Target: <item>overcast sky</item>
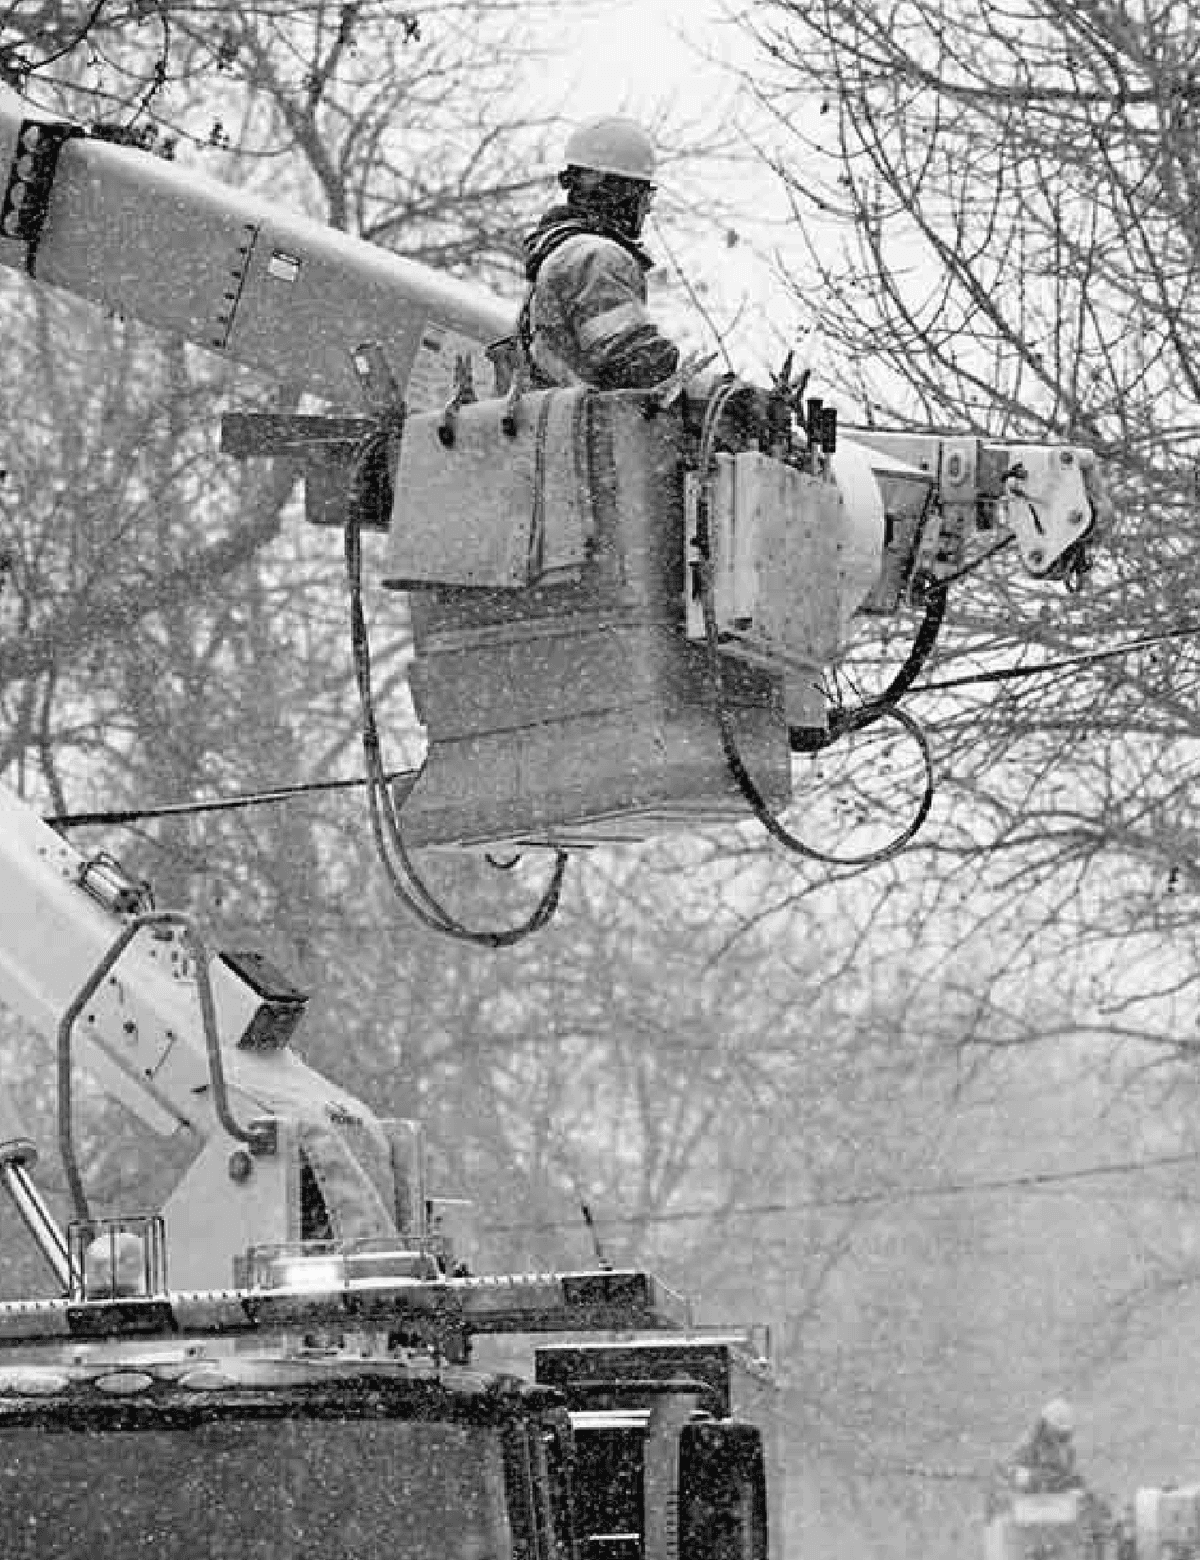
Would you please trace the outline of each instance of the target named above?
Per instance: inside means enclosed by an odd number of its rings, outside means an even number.
[[[731,30],[722,24],[723,0],[612,0],[607,6],[599,5],[592,21],[569,27],[563,36],[561,85],[569,91],[582,116],[618,109],[653,119],[685,97],[698,108],[726,93],[728,85],[717,66],[705,64],[706,57],[730,48]]]

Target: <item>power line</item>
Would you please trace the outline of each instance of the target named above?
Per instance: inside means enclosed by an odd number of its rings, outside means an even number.
[[[856,1192],[753,1203],[717,1208],[686,1208],[646,1214],[604,1216],[602,1222],[609,1225],[662,1225],[718,1218],[762,1217],[817,1210],[831,1210],[1020,1191],[1035,1191],[1100,1178],[1138,1174],[1148,1170],[1198,1163],[1200,1151],[1188,1151],[1175,1154],[1097,1163],[1060,1170],[1033,1171],[1017,1175],[877,1188]],[[487,1233],[506,1234],[576,1228],[577,1219],[486,1225]]]
[[[364,776],[297,783],[205,801],[176,803],[94,811],[47,817],[45,821],[60,830],[88,826],[115,826],[159,818],[181,817],[286,803],[300,796],[363,787],[368,783]],[[1015,665],[924,682],[909,688],[908,695],[947,691],[962,687],[1026,679],[1116,659],[1160,644],[1200,636],[1200,624],[1186,624],[1103,649],[1042,661],[1032,665]],[[385,776],[389,783],[415,779],[416,770],[399,770]]]
[[[1162,631],[1101,650],[1086,652],[1027,665],[1018,665],[922,683],[909,690],[913,694],[946,690],[971,685],[1023,679],[1115,659],[1169,641],[1200,636],[1200,625],[1185,625],[1175,629]]]
[[[49,816],[43,820],[58,830],[76,827],[106,825],[121,825],[155,818],[178,817],[289,802],[302,795],[365,787],[368,783],[366,777],[349,777],[340,779],[299,783],[207,801],[167,804]],[[415,778],[416,770],[391,771],[384,777],[388,783]]]

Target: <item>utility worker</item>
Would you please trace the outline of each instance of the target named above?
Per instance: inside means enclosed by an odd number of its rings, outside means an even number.
[[[646,309],[646,275],[653,263],[638,241],[654,195],[655,151],[649,135],[634,121],[621,117],[604,117],[579,126],[568,139],[559,180],[567,201],[552,208],[525,241],[526,275],[529,285],[518,328],[519,347],[530,383],[535,387],[585,384],[599,389],[648,388],[668,379],[680,365],[680,349],[657,329]]]
[[[1040,1413],[1031,1430],[1010,1456],[1007,1464],[1008,1480],[1012,1489],[1025,1493],[1054,1493],[1083,1487],[1084,1481],[1077,1470],[1074,1442],[1074,1416],[1069,1404],[1060,1398],[1047,1403]]]

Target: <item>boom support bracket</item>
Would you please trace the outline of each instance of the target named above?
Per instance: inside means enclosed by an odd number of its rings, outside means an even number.
[[[11,163],[0,212],[0,236],[21,240],[27,245],[26,268],[30,275],[35,274],[36,255],[48,209],[60,152],[66,142],[85,133],[80,127],[64,122],[24,119],[19,127],[15,154]]]

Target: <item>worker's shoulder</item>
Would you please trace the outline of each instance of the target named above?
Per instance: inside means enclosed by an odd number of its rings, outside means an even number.
[[[572,278],[580,272],[598,267],[611,271],[637,273],[638,269],[637,261],[621,243],[605,235],[592,232],[581,232],[570,235],[557,244],[544,261],[541,272],[541,278],[552,285],[556,280]]]

